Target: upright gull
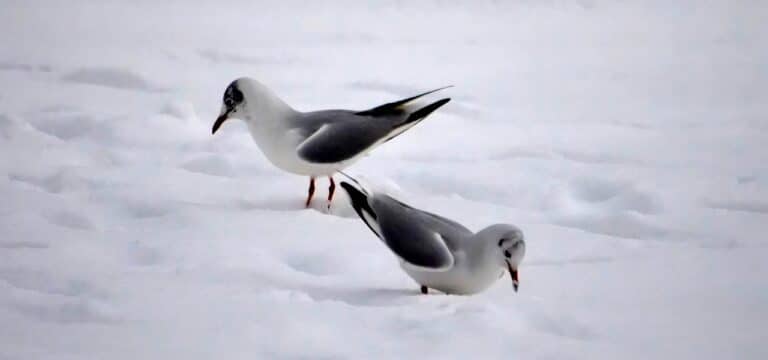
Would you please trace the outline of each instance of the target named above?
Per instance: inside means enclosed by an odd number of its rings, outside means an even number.
[[[376,236],[380,238],[399,259],[401,268],[421,286],[421,292],[426,295],[429,287],[450,294],[472,294],[482,291],[508,271],[512,280],[515,292],[519,285],[518,268],[525,254],[525,244],[522,231],[513,225],[505,224],[490,225],[476,234],[456,222],[437,215],[414,208],[387,195],[374,192],[365,188],[353,180],[354,184],[343,180],[340,185],[349,195],[352,206],[357,214]]]
[[[268,159],[276,166],[285,171],[311,177],[305,206],[309,207],[315,188],[315,177],[328,176],[330,183],[328,197],[329,208],[335,189],[334,174],[350,165],[377,146],[393,138],[417,124],[435,110],[450,101],[448,97],[422,107],[415,105],[414,100],[442,89],[438,89],[362,111],[344,110],[327,110],[307,112],[296,111],[278,97],[264,85],[253,79],[244,77],[233,81],[225,90],[221,111],[212,128],[213,135],[228,118],[238,118],[245,121],[252,137]]]

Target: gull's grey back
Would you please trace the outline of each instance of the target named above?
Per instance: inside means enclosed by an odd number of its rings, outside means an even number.
[[[371,205],[373,209],[380,218],[378,222],[382,223],[382,217],[386,217],[385,223],[411,224],[415,227],[419,227],[425,230],[437,233],[444,239],[449,249],[456,250],[461,242],[466,241],[475,234],[462,225],[454,221],[438,215],[418,209],[412,207],[384,194],[378,194],[371,200]],[[399,234],[404,238],[413,238],[412,234],[404,233]]]
[[[391,132],[398,122],[402,122],[402,117],[392,116],[373,118],[369,116],[360,115],[348,110],[323,110],[298,114],[292,121],[290,126],[295,129],[306,139],[306,143],[301,144],[298,150],[300,157],[310,161],[320,163],[332,163],[346,160],[358,155],[387,136]],[[325,132],[322,127],[326,127]]]
[[[337,110],[326,110],[298,113],[291,121],[291,128],[299,129],[304,136],[310,136],[322,126],[327,124],[338,126],[339,131],[347,128],[364,128],[369,129],[369,132],[374,132],[379,129],[383,130],[388,129],[402,117],[377,118],[373,119],[372,117],[357,115],[355,111],[335,109]]]

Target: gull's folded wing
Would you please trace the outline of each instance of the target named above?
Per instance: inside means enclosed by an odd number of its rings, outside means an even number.
[[[336,163],[350,159],[362,153],[387,136],[390,126],[387,122],[378,123],[374,121],[369,121],[350,112],[337,111],[333,118],[319,127],[297,146],[297,152],[300,157],[307,161],[315,163]]]
[[[421,217],[416,210],[385,195],[377,196],[372,198],[345,182],[340,183],[350,196],[353,207],[360,217],[376,235],[382,239],[389,248],[408,265],[424,270],[441,271],[450,269],[454,263],[454,258],[441,234],[435,231],[419,220]]]
[[[299,156],[305,160],[315,163],[337,163],[350,159],[363,153],[377,145],[392,139],[407,130],[450,101],[448,97],[419,108],[408,104],[417,99],[445,88],[443,87],[411,97],[382,105],[368,110],[357,112],[345,110],[330,110],[307,113],[303,114],[299,125],[306,139],[299,144],[296,149]]]

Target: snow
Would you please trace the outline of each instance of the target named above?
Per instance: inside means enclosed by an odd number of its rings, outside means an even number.
[[[421,358],[698,358],[766,358],[765,324],[768,320],[768,164],[768,110],[766,8],[760,1],[517,2],[403,1],[362,2],[148,1],[8,1],[0,6],[0,205],[0,359]],[[516,223],[526,233],[527,255],[520,269],[521,291],[515,294],[507,277],[479,296],[422,296],[391,255],[338,196],[329,215],[320,200],[311,211],[301,208],[308,179],[275,170],[255,147],[242,123],[230,121],[213,137],[209,133],[227,83],[244,74],[261,80],[297,109],[364,108],[448,84],[453,101],[407,133],[385,145],[349,169],[416,206],[456,219],[475,230],[496,222]],[[324,180],[319,182],[318,200],[325,198]]]

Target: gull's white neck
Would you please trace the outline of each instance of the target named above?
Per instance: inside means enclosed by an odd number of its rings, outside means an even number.
[[[295,150],[301,139],[300,134],[291,129],[300,113],[295,110],[264,86],[256,81],[248,81],[240,85],[244,95],[243,114],[238,114],[246,123],[252,137],[269,161],[279,168],[290,172],[303,174],[307,172],[302,163],[298,158]]]
[[[255,81],[250,81],[241,85],[244,96],[244,118],[249,128],[256,129],[267,129],[277,127],[283,127],[295,116],[297,112],[265,86]]]
[[[484,274],[492,273],[493,274],[497,274],[499,270],[503,268],[503,262],[500,261],[499,254],[500,251],[496,244],[496,238],[490,237],[482,233],[476,233],[471,240],[472,245],[467,249],[468,255],[467,261],[471,263],[470,267],[476,272]]]

